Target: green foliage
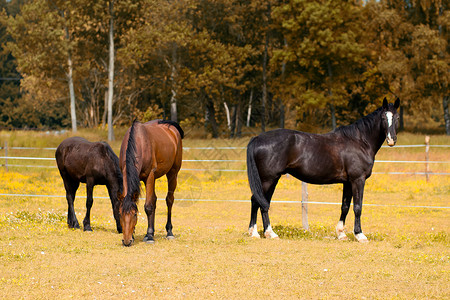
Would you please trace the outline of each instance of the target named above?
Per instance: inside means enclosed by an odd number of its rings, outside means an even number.
[[[331,118],[336,117],[337,125],[349,123],[376,108],[384,97],[400,96],[405,115],[422,115],[443,123],[442,99],[448,96],[449,84],[450,16],[448,4],[441,0],[393,1],[339,1],[325,0],[252,1],[208,0],[204,1],[114,0],[115,68],[114,95],[114,124],[128,124],[136,111],[145,112],[151,105],[157,105],[166,117],[176,112],[178,120],[205,120],[214,137],[227,128],[242,126],[252,98],[252,125],[263,121],[274,127],[285,112],[290,124],[317,121],[313,126],[329,128]],[[96,127],[105,123],[105,101],[108,83],[108,55],[109,1],[16,0],[1,3],[3,10],[0,27],[0,77],[21,77],[20,86],[18,81],[0,81],[0,126],[19,127],[63,127],[69,125],[68,56],[72,58],[78,124],[85,127]],[[228,115],[224,103],[234,114]],[[234,126],[226,127],[229,118]]]

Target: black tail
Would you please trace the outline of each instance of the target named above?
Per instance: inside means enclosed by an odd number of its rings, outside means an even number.
[[[174,126],[179,132],[182,139],[184,138],[184,132],[180,125],[176,122],[171,120],[162,120],[158,121],[158,124],[168,124]]]
[[[263,192],[262,185],[258,170],[256,164],[254,156],[255,142],[254,144],[255,138],[252,138],[249,143],[247,147],[247,169],[248,179],[251,191],[252,191],[253,197],[257,202],[263,211],[268,211],[270,204],[265,197]]]
[[[140,180],[137,168],[136,167],[136,153],[135,126],[138,121],[134,121],[131,127],[128,140],[127,146],[125,163],[126,163],[127,189],[127,193],[123,201],[123,212],[129,212],[132,208],[137,209],[136,202],[139,198],[140,194]]]

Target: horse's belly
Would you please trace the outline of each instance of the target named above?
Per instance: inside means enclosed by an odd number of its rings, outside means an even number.
[[[318,170],[313,168],[311,169],[302,168],[300,169],[287,169],[287,173],[302,181],[313,184],[324,184],[341,183],[347,181],[347,177],[344,171],[339,170],[323,169]]]

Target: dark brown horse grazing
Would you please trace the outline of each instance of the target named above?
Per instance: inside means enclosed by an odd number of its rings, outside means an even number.
[[[74,209],[74,205],[75,195],[80,183],[86,183],[87,196],[86,205],[87,210],[83,223],[84,231],[91,231],[90,220],[90,213],[93,202],[93,187],[96,185],[106,185],[111,202],[118,232],[122,233],[119,217],[119,206],[118,197],[123,191],[122,175],[119,168],[119,159],[108,144],[104,142],[90,142],[83,138],[79,137],[72,137],[63,141],[58,147],[55,154],[56,160],[60,174],[64,182],[64,186],[66,191],[66,197],[68,204],[68,224],[70,228],[80,228]]]
[[[154,243],[154,229],[156,202],[157,198],[155,191],[155,180],[166,174],[168,182],[168,191],[166,199],[168,210],[166,227],[168,239],[173,239],[171,216],[174,199],[174,194],[177,184],[177,175],[181,167],[182,159],[182,139],[184,135],[183,131],[179,125],[175,122],[169,121],[155,120],[143,124],[135,121],[125,135],[121,146],[120,155],[120,167],[123,173],[124,194],[120,207],[120,219],[123,230],[123,239],[122,241],[124,246],[131,246],[134,239],[133,235],[137,219],[137,203],[140,193],[140,180],[144,182],[146,189],[146,199],[144,207],[148,220],[148,228],[144,241],[148,243]]]
[[[258,207],[261,211],[265,236],[269,238],[277,238],[270,225],[268,212],[271,199],[278,181],[282,175],[287,173],[304,182],[315,184],[322,184],[343,183],[343,194],[340,220],[336,228],[338,240],[347,239],[344,229],[345,220],[349,210],[352,197],[355,217],[354,232],[356,239],[361,242],[368,242],[367,238],[362,232],[360,220],[365,180],[370,177],[376,154],[385,140],[389,146],[394,146],[397,140],[396,133],[399,117],[397,111],[400,104],[399,98],[394,103],[389,105],[385,97],[382,107],[351,125],[341,127],[330,133],[324,134],[312,134],[292,130],[280,129],[261,134],[250,141],[247,150],[247,168],[250,187],[253,194],[249,232],[251,236],[259,237],[256,225]]]

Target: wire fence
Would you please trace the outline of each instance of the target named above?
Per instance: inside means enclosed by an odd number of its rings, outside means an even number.
[[[46,147],[48,148],[30,147],[8,147],[6,143],[0,150],[4,150],[5,155],[0,157],[4,162],[1,166],[6,168],[13,167],[46,168],[56,168],[56,161],[54,157],[11,156],[7,154],[9,150],[27,150],[50,151],[55,151],[56,148]],[[421,144],[417,145],[397,145],[396,148],[425,148],[426,160],[375,160],[376,163],[403,164],[421,164],[425,165],[425,171],[399,172],[373,172],[373,174],[408,175],[423,175],[428,177],[431,175],[450,175],[450,172],[432,172],[429,168],[429,164],[450,164],[450,161],[433,161],[429,160],[428,152],[430,148],[450,148],[450,145],[432,145]],[[206,168],[182,168],[183,171],[194,172],[246,172],[246,169],[233,169],[219,168],[222,163],[246,163],[245,159],[184,159],[183,163],[197,163],[203,166],[205,163],[213,166]],[[364,203],[365,206],[396,207],[409,208],[440,209],[450,209],[450,206],[412,205],[400,205],[378,204]],[[301,201],[291,201],[273,200],[272,203],[283,203],[302,204],[302,210],[309,204],[318,205],[341,205],[341,203],[333,202],[307,201],[303,196]],[[249,200],[237,199],[228,199],[224,200],[216,199],[193,199],[187,198],[185,199],[177,199],[177,202],[239,202],[249,202]],[[237,150],[241,151],[246,149],[246,147],[184,147],[184,150],[209,150],[216,151]],[[65,195],[50,195],[28,194],[0,194],[1,197],[37,197],[60,198],[65,198]],[[53,165],[39,165],[11,164],[11,161],[44,161],[53,162]],[[110,198],[106,197],[93,197],[96,198]],[[386,145],[382,148],[389,148]],[[87,196],[78,196],[82,198]]]
[[[0,159],[4,161],[0,166],[6,169],[10,167],[44,168],[56,168],[56,161],[54,157],[41,157],[19,156],[8,156],[8,150],[42,150],[55,151],[57,148],[21,147],[9,147],[5,144],[0,150],[4,150],[5,155],[0,156]],[[429,164],[450,164],[450,161],[433,161],[428,159],[428,154],[429,148],[450,148],[450,145],[433,145],[420,144],[416,145],[397,145],[396,148],[426,148],[426,160],[375,160],[375,163],[408,164],[423,164],[426,171],[408,172],[373,172],[373,174],[404,175],[423,175],[429,177],[429,175],[436,175],[440,176],[445,175],[450,175],[450,172],[433,172],[429,170]],[[183,171],[204,172],[246,172],[246,169],[234,169],[220,168],[219,163],[243,163],[247,160],[241,159],[184,159],[182,163],[212,163],[213,167],[203,168],[182,168]],[[247,147],[184,147],[183,150],[245,150]],[[55,164],[50,165],[12,164],[10,160],[15,161],[19,160],[28,161],[50,161],[55,162]],[[388,146],[384,146],[381,148],[389,148]]]

